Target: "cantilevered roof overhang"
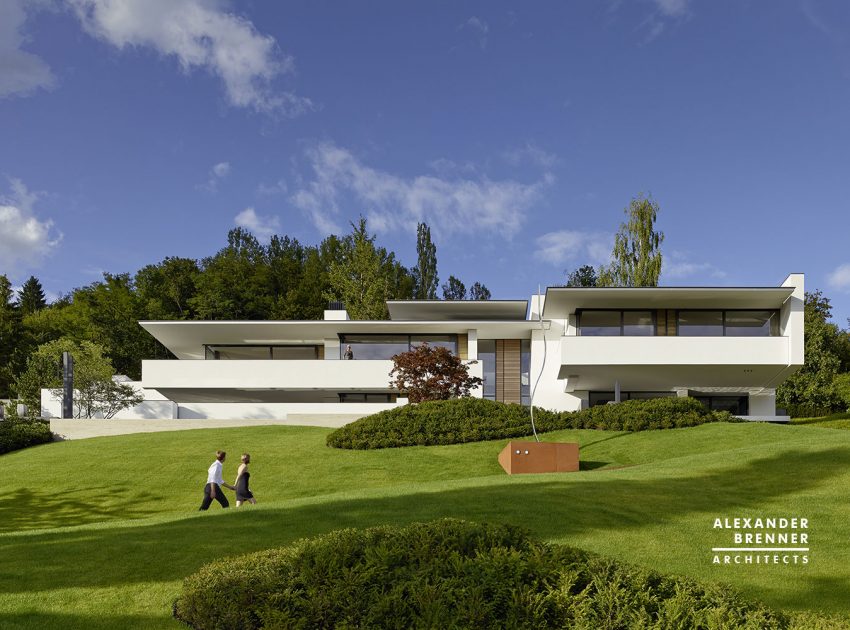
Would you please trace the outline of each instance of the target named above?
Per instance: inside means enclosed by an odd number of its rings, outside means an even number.
[[[795,287],[628,287],[548,287],[543,310],[543,318],[559,319],[583,309],[778,309],[793,293]]]
[[[498,321],[503,320],[508,321],[525,320],[528,307],[528,300],[389,300],[387,304],[391,320],[420,321]]]
[[[179,359],[204,359],[204,345],[278,345],[323,344],[325,339],[334,338],[341,334],[461,334],[476,328],[480,338],[530,338],[532,329],[538,324],[523,319],[519,321],[496,320],[482,321],[390,321],[320,320],[298,321],[139,321],[140,325]]]

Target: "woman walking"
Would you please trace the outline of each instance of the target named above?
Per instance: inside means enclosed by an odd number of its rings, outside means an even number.
[[[256,504],[256,500],[249,488],[249,482],[250,474],[248,470],[248,465],[250,462],[250,454],[244,453],[241,457],[241,463],[237,471],[237,476],[235,484],[236,498],[236,506],[240,507],[243,502],[248,502],[252,504]]]

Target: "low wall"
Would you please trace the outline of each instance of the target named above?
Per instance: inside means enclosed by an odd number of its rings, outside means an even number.
[[[380,411],[396,407],[400,403],[179,403],[177,417],[181,419],[202,419],[206,418],[227,419],[277,418],[283,420],[291,420],[294,416],[306,420],[298,424],[316,424],[312,421],[306,422],[313,417],[330,418],[337,417],[343,421],[339,424],[323,424],[319,426],[337,426]]]

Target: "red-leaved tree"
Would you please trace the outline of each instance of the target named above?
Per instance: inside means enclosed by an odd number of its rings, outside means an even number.
[[[431,400],[441,400],[469,396],[470,390],[483,384],[481,378],[470,376],[467,364],[445,347],[433,347],[424,342],[412,350],[392,356],[394,366],[390,374],[390,384],[408,397],[411,404]]]

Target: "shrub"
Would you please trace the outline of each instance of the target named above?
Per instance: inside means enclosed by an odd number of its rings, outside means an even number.
[[[529,409],[516,404],[508,404],[484,399],[463,398],[444,401],[433,401],[386,410],[360,419],[332,432],[327,439],[327,444],[332,447],[352,449],[370,449],[422,445],[440,445],[499,439],[526,437],[532,433]],[[731,421],[733,417],[725,412],[711,412],[694,398],[661,398],[657,399],[625,401],[616,405],[603,405],[580,411],[556,413],[535,407],[535,423],[539,433],[563,429],[600,429],[634,431],[694,426],[708,422]]]
[[[0,422],[0,454],[1,454],[52,441],[53,435],[50,429],[49,422],[41,420],[33,420],[9,417]]]
[[[495,439],[528,436],[531,432],[529,410],[517,404],[509,404],[478,398],[461,398],[443,401],[431,401],[402,406],[365,417],[338,429],[328,436],[327,444],[336,448],[369,449],[421,445],[453,444]],[[557,415],[541,409],[535,409],[535,419],[538,423],[538,429],[553,430],[560,427],[557,421]]]
[[[760,604],[748,602],[728,588],[701,585],[689,579],[671,577],[621,563],[569,547],[548,545],[533,539],[516,527],[445,519],[406,526],[340,530],[280,548],[213,562],[184,580],[181,594],[173,607],[176,617],[197,630],[212,628],[468,628],[491,627],[560,628],[793,628],[791,619]],[[810,624],[822,618],[809,615],[804,621]]]
[[[610,405],[599,405],[578,411],[562,413],[561,417],[566,423],[565,428],[580,429],[597,429],[619,431],[634,431],[691,427],[709,422],[730,421],[734,419],[728,412],[712,412],[696,399],[689,397],[668,397],[642,400],[629,400]]]

